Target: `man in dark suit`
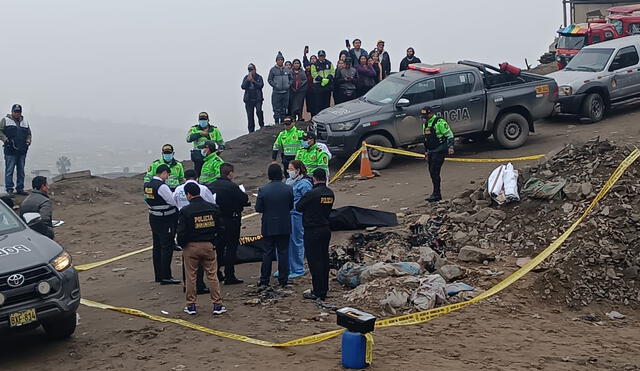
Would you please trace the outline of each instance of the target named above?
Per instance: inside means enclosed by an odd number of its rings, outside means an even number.
[[[258,284],[259,289],[265,288],[269,285],[274,255],[277,248],[279,258],[278,262],[279,282],[282,287],[288,284],[289,269],[288,256],[288,249],[291,227],[290,212],[293,208],[293,192],[292,187],[282,182],[283,177],[282,168],[277,164],[271,164],[268,169],[268,177],[271,182],[259,189],[255,210],[262,214],[261,232],[264,238],[266,245],[263,255],[260,280]]]
[[[235,275],[235,263],[237,248],[239,243],[241,224],[241,217],[244,206],[249,206],[248,199],[248,195],[240,189],[238,185],[231,180],[234,178],[234,166],[228,163],[223,163],[220,167],[220,177],[208,186],[216,196],[217,203],[221,211],[221,223],[223,238],[217,249],[219,261],[219,265],[224,264],[224,285],[242,284],[243,280],[237,279]],[[218,276],[222,276],[219,271]]]

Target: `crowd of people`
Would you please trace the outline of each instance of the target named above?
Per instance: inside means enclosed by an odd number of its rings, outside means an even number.
[[[335,65],[328,59],[325,50],[320,50],[314,55],[309,55],[309,47],[305,46],[302,59],[286,60],[280,51],[276,56],[276,64],[269,70],[267,82],[272,88],[271,101],[275,124],[281,123],[285,116],[290,116],[299,121],[303,120],[304,107],[311,117],[330,106],[332,99],[337,104],[361,97],[377,84],[391,74],[391,61],[383,40],[378,40],[374,49],[368,52],[363,48],[361,39],[354,39],[352,43],[345,39],[345,49],[341,50]],[[257,115],[259,128],[265,127],[264,115],[262,110],[264,81],[263,77],[257,73],[255,64],[249,63],[247,75],[243,79],[241,87],[244,91],[244,101],[247,113],[248,131],[253,132],[256,128],[255,119]],[[414,48],[409,47],[399,66],[399,72],[408,69],[409,64],[422,62],[415,54]]]
[[[229,286],[245,282],[236,276],[235,269],[243,211],[250,203],[244,188],[233,182],[235,167],[222,159],[225,143],[219,128],[212,124],[206,111],[198,114],[198,123],[189,128],[186,141],[194,145],[191,153],[194,169],[184,170],[183,164],[176,159],[173,144],[164,144],[161,149],[161,158],[152,162],[144,178],[144,194],[148,209],[153,242],[153,261],[155,281],[163,285],[174,285],[183,282],[174,278],[170,268],[174,251],[181,251],[183,256],[183,276],[187,304],[183,310],[189,314],[197,314],[196,303],[198,294],[210,293],[214,314],[221,314],[227,311],[221,300],[220,281]],[[303,296],[308,299],[325,300],[329,288],[328,251],[330,238],[329,217],[334,201],[334,194],[327,186],[328,166],[330,155],[325,147],[319,146],[314,133],[298,129],[294,118],[286,114],[281,121],[283,129],[274,142],[272,160],[267,171],[269,183],[259,189],[254,210],[262,215],[261,235],[264,241],[260,278],[257,284],[259,291],[270,287],[272,263],[277,256],[278,270],[275,274],[281,287],[290,286],[290,280],[306,274],[304,260],[306,255],[312,279],[312,289]],[[262,79],[254,76],[248,83],[253,84]]]

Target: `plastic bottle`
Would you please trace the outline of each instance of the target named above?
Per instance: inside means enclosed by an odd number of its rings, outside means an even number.
[[[351,369],[361,369],[367,367],[365,360],[366,356],[366,340],[364,335],[354,332],[347,331],[342,334],[342,363],[344,368]]]

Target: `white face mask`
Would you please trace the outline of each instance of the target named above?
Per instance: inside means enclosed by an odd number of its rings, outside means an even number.
[[[292,178],[296,178],[299,174],[298,170],[288,170],[289,177]]]

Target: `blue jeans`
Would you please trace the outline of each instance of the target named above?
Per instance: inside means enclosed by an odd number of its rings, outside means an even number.
[[[5,154],[5,187],[7,192],[13,192],[14,188],[13,173],[14,175],[14,168],[17,169],[17,173],[16,190],[19,192],[24,190],[24,182],[25,174],[24,169],[25,167],[26,153],[22,154]]]
[[[289,273],[302,275],[305,273],[304,264],[304,240],[303,242],[304,231],[302,223],[302,214],[292,211],[291,216],[292,232],[290,236],[289,245]]]

